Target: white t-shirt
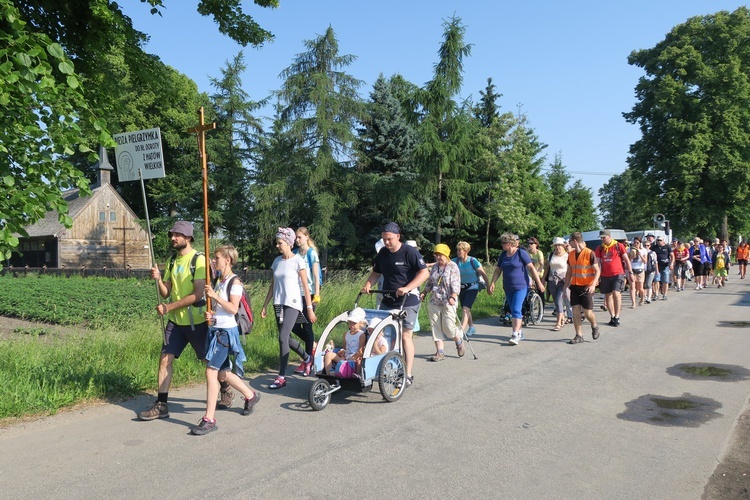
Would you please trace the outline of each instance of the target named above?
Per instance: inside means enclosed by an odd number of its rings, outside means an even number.
[[[230,313],[221,306],[218,301],[214,301],[213,304],[215,309],[213,315],[216,321],[214,325],[217,328],[230,328],[238,326],[235,315]],[[215,290],[221,299],[231,302],[227,294],[226,288],[234,274],[232,274],[217,284]],[[236,296],[242,296],[242,286],[239,279],[235,279],[229,292],[229,295]]]
[[[299,273],[301,269],[307,269],[307,264],[304,258],[294,253],[293,256],[285,260],[280,256],[275,259],[271,267],[273,271],[274,286],[273,293],[273,305],[282,305],[302,311],[302,292]]]
[[[645,261],[648,256],[648,252],[645,248],[641,248],[637,250],[640,255],[643,259],[635,258],[637,259],[632,259],[631,266],[633,270],[640,270],[645,269],[646,264]]]
[[[568,254],[558,255],[552,252],[549,262],[549,270],[548,281],[552,281],[556,279],[560,280],[564,280],[567,273],[568,267]]]
[[[360,348],[360,339],[364,334],[364,332],[360,331],[352,335],[351,332],[346,332],[345,339],[346,359],[350,361]]]

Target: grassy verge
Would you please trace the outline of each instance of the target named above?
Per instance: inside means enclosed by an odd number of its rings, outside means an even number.
[[[156,371],[162,335],[160,322],[153,310],[156,302],[153,282],[123,279],[39,276],[22,278],[0,277],[0,314],[45,323],[72,325],[79,330],[79,334],[54,334],[39,326],[44,335],[20,334],[0,342],[0,419],[38,414],[52,414],[65,407],[92,400],[127,397],[154,390],[156,383]],[[244,367],[248,374],[279,366],[277,329],[273,317],[260,319],[260,311],[269,283],[253,282],[248,288],[256,316],[254,332],[243,341],[248,359]],[[352,307],[366,275],[352,273],[339,275],[325,283],[321,294],[323,299],[317,310],[318,320],[314,327],[318,337],[333,317]],[[204,367],[188,348],[176,363],[172,387],[201,383],[204,379]],[[481,293],[473,308],[475,319],[496,314],[500,297]],[[420,310],[420,323],[423,332],[430,331],[426,308]],[[360,306],[374,308],[374,297],[362,297]]]

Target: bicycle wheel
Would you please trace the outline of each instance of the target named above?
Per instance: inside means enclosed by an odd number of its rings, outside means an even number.
[[[541,297],[538,293],[534,292],[529,296],[529,319],[531,323],[535,325],[541,322],[543,318],[544,312],[544,305],[543,301]]]

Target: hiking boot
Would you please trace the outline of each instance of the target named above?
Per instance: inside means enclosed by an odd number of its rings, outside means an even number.
[[[229,387],[228,389],[220,391],[220,398],[217,406],[220,409],[226,409],[231,408],[234,396],[234,392]]]
[[[457,353],[459,357],[463,357],[465,354],[465,346],[463,345],[463,341],[462,343],[456,344],[457,352]]]
[[[209,421],[204,417],[199,421],[198,425],[190,429],[190,434],[195,435],[204,435],[209,433],[218,429],[216,425],[216,421]]]
[[[600,331],[598,325],[593,327],[592,328],[592,337],[595,341],[596,340],[598,339],[600,335]]]
[[[253,413],[255,404],[259,401],[260,397],[260,393],[253,391],[254,395],[252,399],[245,399],[244,410],[243,408],[242,415],[247,416]]]
[[[150,409],[140,412],[138,415],[139,420],[148,421],[156,419],[160,419],[169,418],[169,414],[168,407],[167,403],[156,401]]]
[[[437,362],[445,360],[445,356],[444,352],[437,352],[437,353],[432,356],[431,356],[430,360],[434,362]]]
[[[584,341],[583,337],[579,335],[576,335],[574,338],[568,341],[569,344],[574,344],[583,343]]]

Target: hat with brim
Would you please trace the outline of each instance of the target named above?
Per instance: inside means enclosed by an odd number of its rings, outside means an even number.
[[[561,237],[555,237],[552,242],[553,247],[554,246],[559,245],[565,245],[565,240]]]
[[[194,231],[193,225],[186,221],[176,221],[171,230],[168,232],[168,236],[171,238],[174,233],[181,234],[190,239],[190,241],[194,241],[193,235]]]

